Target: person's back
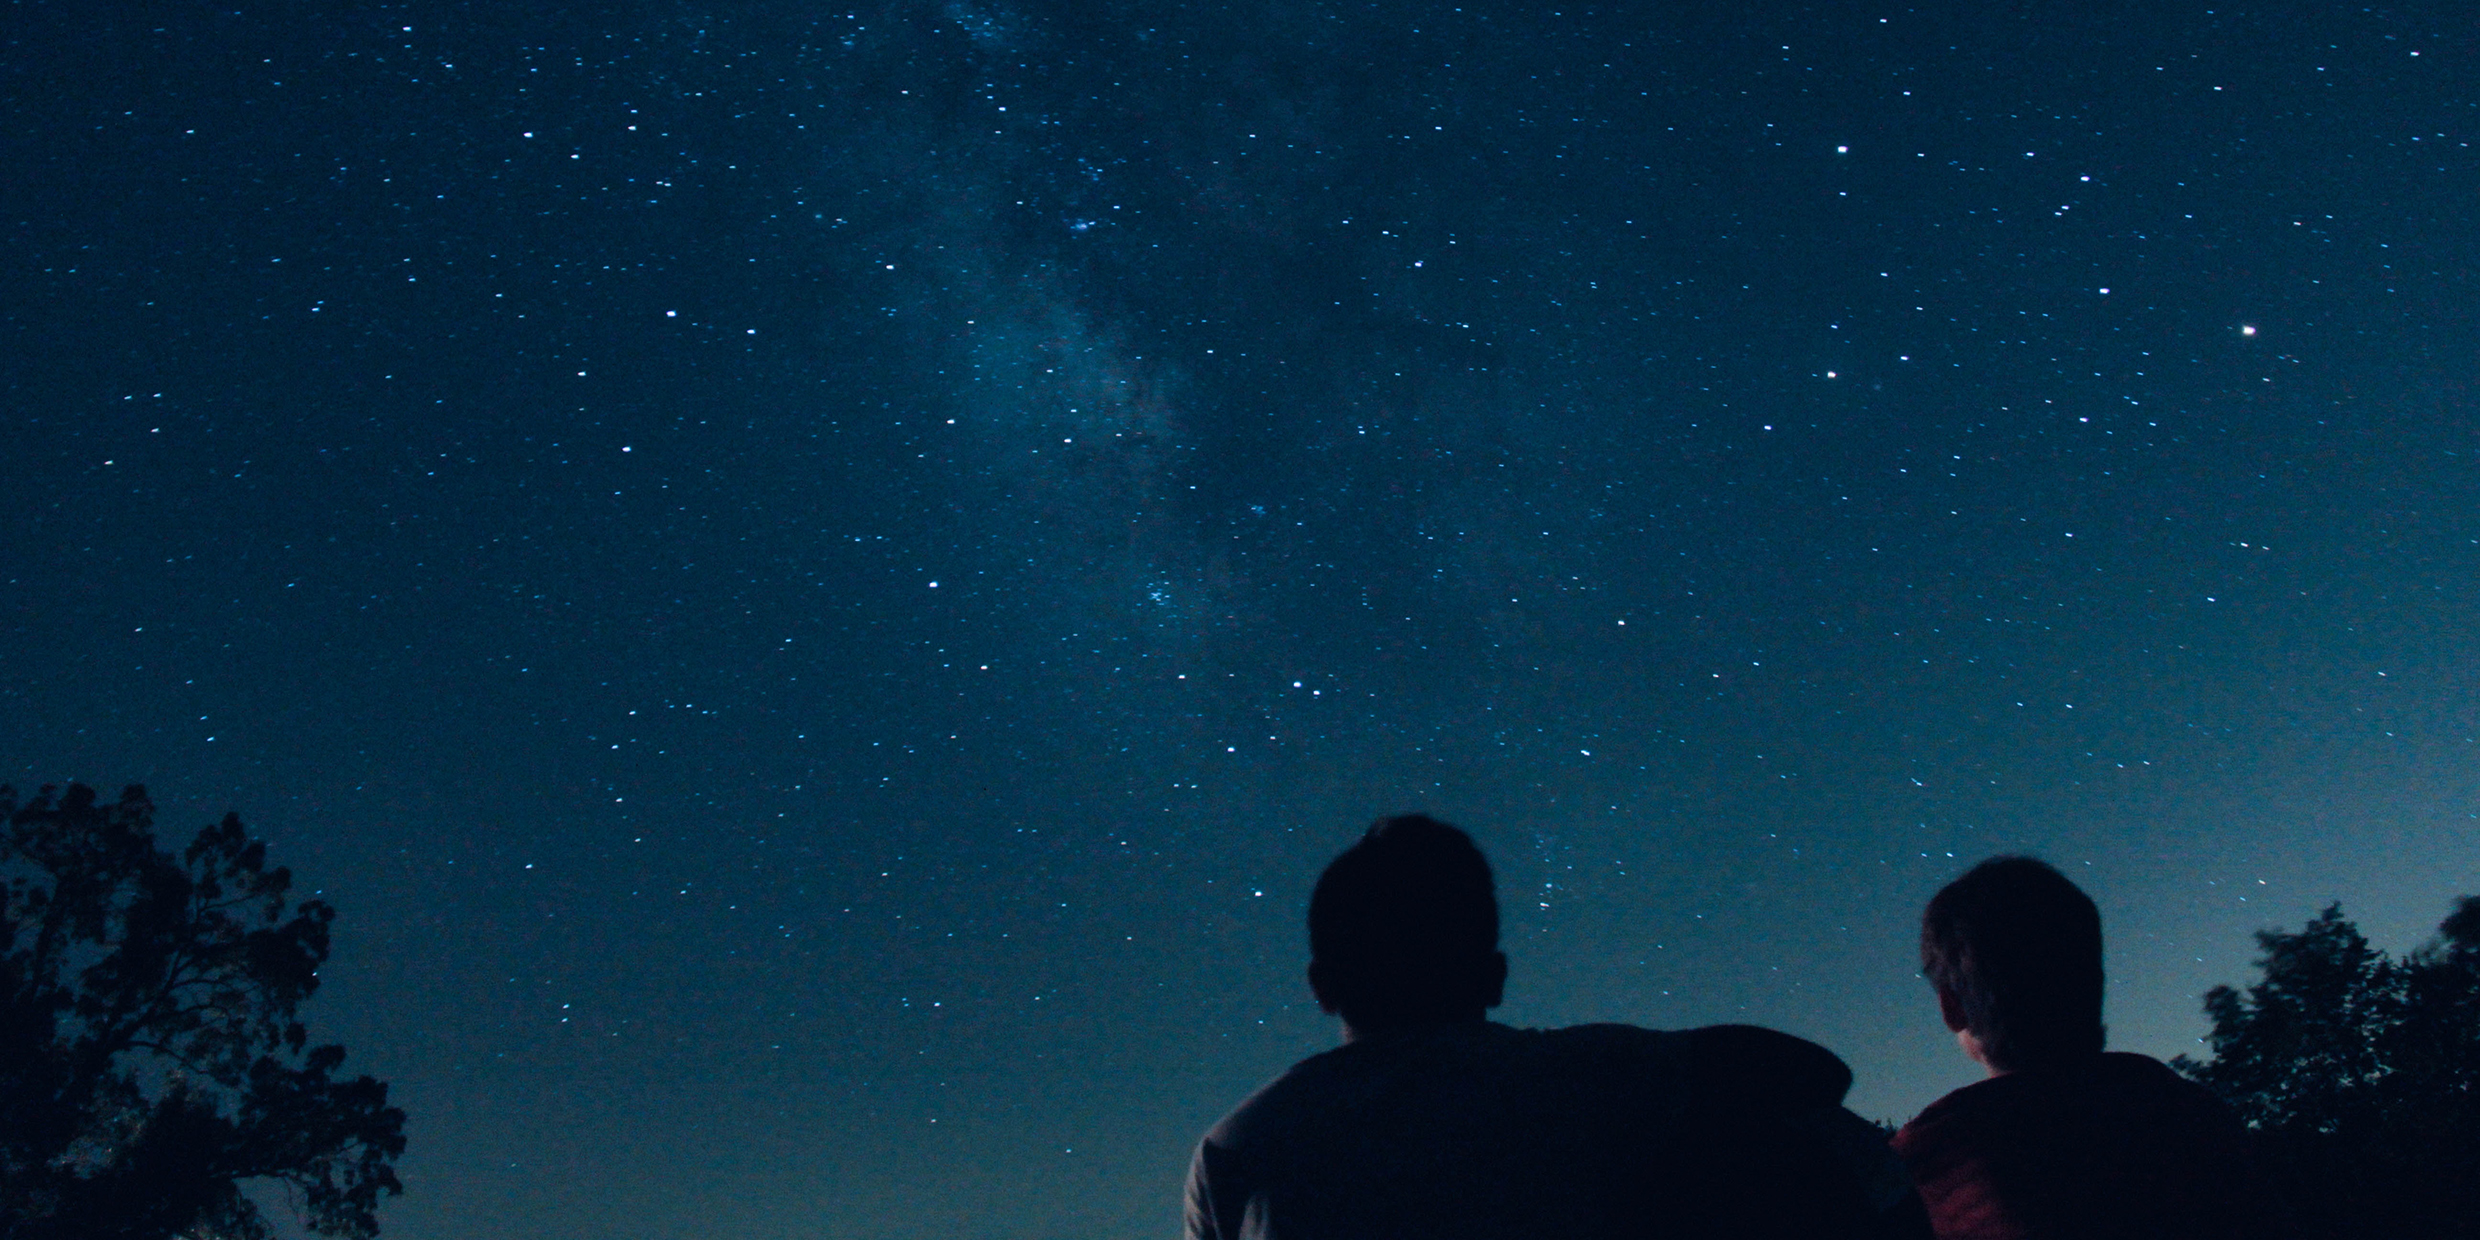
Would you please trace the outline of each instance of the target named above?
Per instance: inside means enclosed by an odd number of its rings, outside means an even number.
[[[2007,1073],[1950,1093],[1904,1127],[1895,1139],[1942,1237],[2250,1237],[2280,1234],[2276,1212],[2253,1168],[2243,1128],[2217,1099],[2148,1056],[2098,1052],[2071,1063]]]
[[[2104,1052],[2100,918],[2090,899],[2055,869],[2031,858],[2001,857],[1980,864],[1936,895],[1922,919],[1923,971],[1936,989],[1943,1017],[1967,1054],[1991,1070],[1990,1079],[1951,1092],[1913,1119],[1894,1138],[1940,1240],[2099,1240],[2146,1238],[2253,1240],[2289,1234],[2271,1187],[2256,1170],[2242,1126],[2221,1102],[2148,1056]]]
[[[1310,902],[1311,986],[1325,1009],[1344,1017],[1345,1045],[1301,1062],[1244,1102],[1204,1137],[1192,1161],[1185,1206],[1190,1240],[1429,1237],[1658,1236],[1687,1234],[1683,1201],[1701,1189],[1674,1172],[1696,1165],[1687,1144],[1719,1133],[1704,1117],[1729,1113],[1735,1122],[1837,1113],[1850,1073],[1830,1052],[1788,1035],[1736,1025],[1668,1034],[1609,1024],[1550,1031],[1513,1030],[1484,1019],[1502,995],[1506,960],[1496,949],[1496,910],[1487,863],[1462,832],[1424,818],[1386,819],[1328,868]],[[1870,1192],[1851,1176],[1855,1201]],[[1859,1206],[1871,1218],[1883,1203]]]
[[[1239,1106],[1201,1142],[1191,1183],[1190,1235],[1202,1237],[1483,1237],[1612,1235],[1613,1187],[1652,1158],[1657,1136],[1675,1130],[1688,1104],[1678,1038],[1611,1025],[1545,1032],[1470,1021],[1366,1036],[1300,1063]]]

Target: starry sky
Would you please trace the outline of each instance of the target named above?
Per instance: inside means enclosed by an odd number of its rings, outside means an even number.
[[[1068,1240],[1169,1235],[1189,1145],[1237,1097],[1336,1034],[1305,996],[1301,913],[1317,868],[1376,814],[1422,809],[1472,828],[1498,867],[1515,1024],[1765,1022],[1823,1041],[1852,1063],[1860,1112],[1898,1120],[1970,1077],[1915,974],[1916,910],[1941,882],[1993,851],[2036,850],[2088,885],[2107,919],[2114,1044],[2163,1055],[2196,1048],[2201,990],[2246,976],[2253,932],[2339,901],[2387,948],[2411,948],[2480,876],[2480,517],[2474,39],[2463,7],[2029,1],[1922,6],[931,1],[97,5],[17,0],[0,26],[0,378],[10,433],[0,504],[0,778],[149,784],[174,835],[234,808],[342,915],[313,1021],[412,1114],[391,1237]]]

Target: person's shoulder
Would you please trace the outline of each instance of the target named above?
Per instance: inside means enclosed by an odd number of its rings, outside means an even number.
[[[2071,1065],[2002,1074],[1958,1088],[1929,1105],[1896,1134],[1898,1149],[1914,1150],[1936,1139],[1959,1139],[2022,1126],[2053,1127],[2067,1119],[2096,1123],[2114,1116],[2131,1119],[2169,1107],[2208,1116],[2223,1109],[2210,1093],[2152,1057],[2127,1052],[2105,1052]]]
[[[1920,1112],[1916,1120],[1936,1119],[1979,1112],[2004,1105],[2012,1095],[2020,1092],[2025,1079],[2021,1074],[2003,1074],[1976,1081],[1949,1091]]]
[[[2107,1051],[2070,1065],[2003,1076],[1982,1084],[1999,1088],[1983,1091],[1990,1100],[2020,1097],[2022,1104],[2101,1115],[2119,1115],[2131,1118],[2168,1109],[2214,1111],[2222,1105],[2208,1090],[2153,1057],[2132,1052]]]
[[[2164,1118],[2174,1117],[2187,1125],[2236,1134],[2240,1126],[2236,1113],[2212,1091],[2156,1059],[2139,1054],[2112,1052],[2103,1055],[2096,1074],[2102,1089],[2120,1099],[2133,1112]]]
[[[1725,1088],[1736,1100],[1791,1109],[1840,1106],[1854,1079],[1848,1066],[1834,1053],[1818,1044],[1781,1031],[1750,1025],[1727,1024],[1692,1028],[1679,1035],[1700,1079]]]
[[[2101,1053],[2094,1061],[2092,1072],[2098,1080],[2112,1084],[2180,1093],[2204,1093],[2203,1087],[2187,1079],[2159,1060],[2143,1054],[2119,1051]]]
[[[1994,1082],[1994,1078],[1951,1090],[1926,1106],[1898,1130],[1898,1142],[1905,1135],[1934,1128],[1960,1115],[1968,1114],[1977,1109],[1981,1101],[1981,1094],[1975,1094]]]
[[[1542,1033],[1486,1022],[1458,1023],[1395,1032],[1351,1041],[1299,1061],[1238,1104],[1205,1137],[1209,1143],[1233,1149],[1256,1142],[1281,1142],[1301,1132],[1321,1130],[1341,1115],[1350,1115],[1371,1095],[1451,1088],[1454,1083],[1490,1080],[1519,1070],[1541,1046]]]
[[[1595,1023],[1544,1030],[1516,1030],[1518,1039],[1509,1047],[1512,1057],[1557,1071],[1615,1079],[1622,1075],[1679,1082],[1694,1076],[1692,1045],[1683,1033],[1616,1023]]]
[[[1601,1080],[1629,1079],[1658,1089],[1693,1115],[1755,1114],[1782,1115],[1839,1108],[1854,1078],[1846,1064],[1823,1046],[1781,1031],[1750,1025],[1717,1025],[1665,1032],[1614,1023],[1568,1027],[1542,1034],[1558,1062],[1588,1069]]]
[[[1891,1139],[1895,1149],[1909,1160],[1916,1160],[1945,1144],[1977,1141],[1992,1128],[2002,1126],[2020,1109],[2023,1081],[2014,1075],[2001,1075],[1962,1086],[1938,1098],[1903,1125]]]
[[[1347,1044],[1302,1059],[1243,1099],[1205,1134],[1204,1143],[1235,1150],[1270,1138],[1305,1122],[1308,1113],[1320,1108],[1334,1095],[1337,1082],[1355,1075],[1355,1061],[1367,1057],[1353,1053],[1360,1048]]]
[[[1592,1023],[1545,1030],[1512,1030],[1515,1036],[1541,1048],[1553,1051],[1586,1054],[1674,1054],[1682,1048],[1681,1034],[1618,1023]]]

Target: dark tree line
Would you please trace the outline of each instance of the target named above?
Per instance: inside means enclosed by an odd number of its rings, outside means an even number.
[[[2308,1235],[2338,1237],[2480,1237],[2480,897],[2465,896],[2441,925],[2438,939],[2397,960],[2372,947],[2336,904],[2295,932],[2261,931],[2261,980],[2244,990],[2218,986],[2205,997],[2213,1057],[2201,1063],[2181,1056],[2173,1065],[2224,1098],[2260,1136],[2266,1158]]]
[[[378,1197],[400,1191],[391,1163],[404,1149],[404,1112],[386,1105],[386,1085],[368,1076],[339,1078],[343,1048],[312,1044],[296,1010],[317,988],[334,911],[321,901],[288,902],[291,879],[230,814],[175,853],[155,843],[151,802],[133,785],[113,805],[75,784],[20,803],[14,790],[0,786],[0,1239],[13,1240],[156,1240],[182,1234],[264,1240],[274,1233],[243,1186],[278,1185],[313,1231],[335,1236],[374,1237]]]

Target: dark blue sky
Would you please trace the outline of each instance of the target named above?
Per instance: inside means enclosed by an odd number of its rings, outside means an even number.
[[[395,1237],[1136,1237],[1169,1231],[1189,1142],[1246,1089],[1334,1037],[1302,993],[1300,911],[1317,868],[1375,814],[1423,808],[1473,828],[1498,863],[1518,1023],[1763,1021],[1823,1040],[1853,1064],[1862,1113],[1900,1119],[1968,1076],[1914,974],[1912,918],[1938,883],[1991,851],[2035,849],[2089,885],[2109,920],[2115,1043],[2163,1055],[2195,1047],[2201,990],[2245,975],[2253,931],[2341,899],[2382,944],[2408,948],[2480,877],[2472,635],[2480,630],[2473,40],[2460,5],[1959,4],[1950,8],[952,3],[855,6],[12,6],[0,36],[0,333],[9,416],[0,758],[11,781],[148,782],[176,831],[234,808],[343,913],[315,1019],[412,1112]]]

